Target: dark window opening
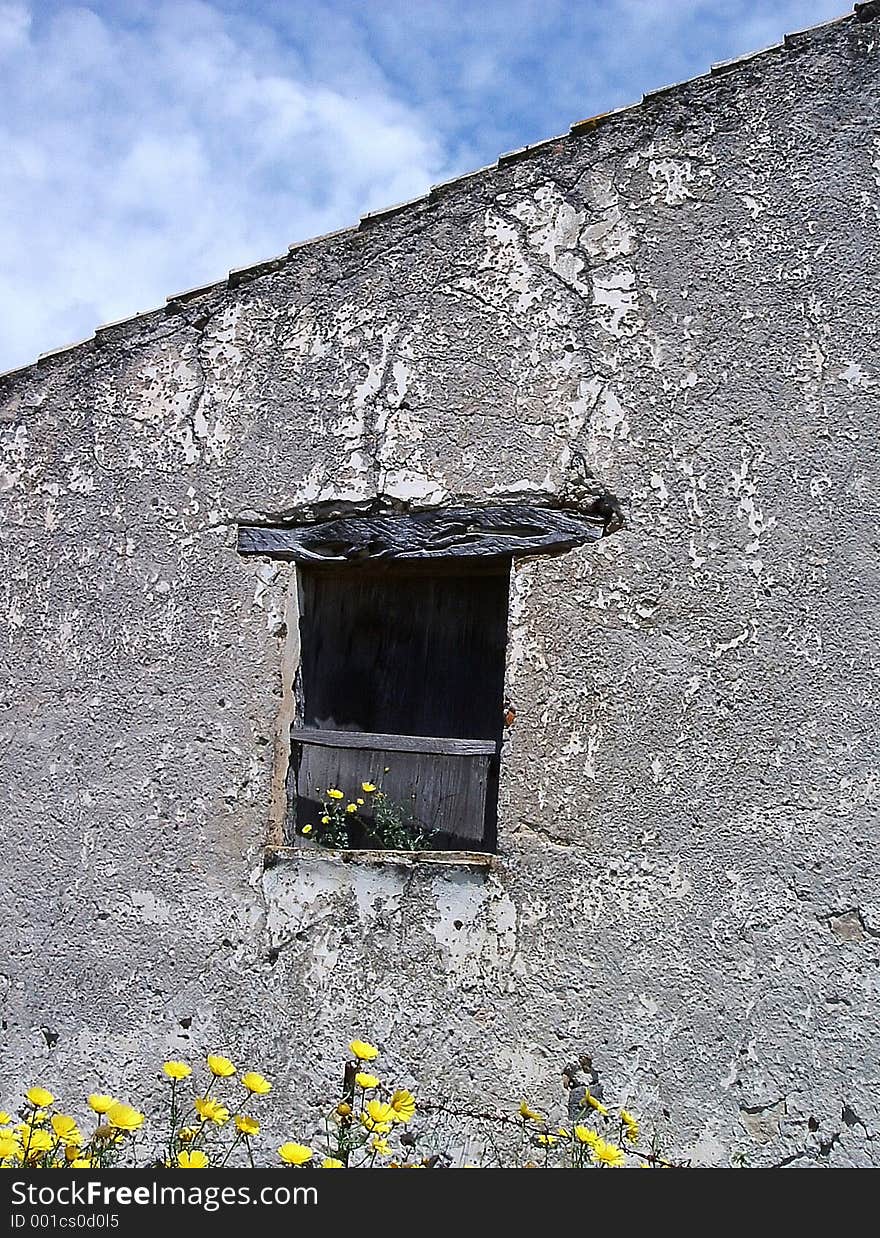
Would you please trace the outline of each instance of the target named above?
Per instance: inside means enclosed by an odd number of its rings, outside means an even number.
[[[503,701],[510,559],[472,565],[462,561],[317,567],[299,566],[301,658],[300,699],[302,726],[295,728],[290,785],[292,820],[299,832],[317,818],[325,789],[338,786],[351,797],[365,780],[380,785],[390,799],[412,808],[412,816],[431,831],[430,849],[495,850],[499,753],[503,724]]]

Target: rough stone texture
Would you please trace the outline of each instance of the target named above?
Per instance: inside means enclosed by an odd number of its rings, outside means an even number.
[[[305,1105],[323,1091],[350,1034],[373,1037],[421,1092],[561,1102],[561,1064],[589,1049],[612,1093],[663,1124],[665,1142],[698,1163],[725,1163],[740,1148],[753,1164],[875,1165],[880,1159],[878,764],[878,289],[880,24],[869,9],[839,21],[438,190],[428,198],[195,293],[0,380],[4,665],[1,712],[6,877],[2,974],[5,1096],[21,1077],[60,1087],[126,1087],[163,1057],[219,1047],[262,1067]],[[265,868],[296,654],[287,565],[237,556],[234,524],[316,504],[330,511],[383,496],[418,506],[560,493],[575,450],[629,507],[624,531],[564,555],[519,562],[513,578],[507,691],[518,712],[503,755],[499,864],[492,870],[284,861]]]

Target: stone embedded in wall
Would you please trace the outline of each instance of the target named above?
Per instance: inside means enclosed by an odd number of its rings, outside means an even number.
[[[857,908],[829,917],[828,923],[832,933],[842,942],[852,942],[864,940],[868,935],[875,936],[880,935],[868,929],[865,923],[861,913]]]
[[[780,1130],[780,1124],[786,1114],[786,1103],[784,1097],[773,1103],[761,1106],[747,1107],[740,1107],[740,1121],[750,1137],[759,1144],[768,1144],[779,1136]]]

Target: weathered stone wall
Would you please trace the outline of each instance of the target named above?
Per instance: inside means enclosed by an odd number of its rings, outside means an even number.
[[[163,1057],[220,1048],[260,1066],[304,1106],[323,1088],[352,1033],[376,1039],[421,1092],[560,1100],[560,1065],[590,1049],[613,1092],[670,1127],[664,1141],[702,1162],[723,1163],[740,1146],[759,1164],[815,1155],[821,1164],[876,1164],[880,1111],[878,780],[878,286],[880,21],[855,15],[437,190],[426,199],[193,294],[2,380],[2,814],[6,870],[2,972],[4,1096],[19,1080],[128,1090]],[[563,556],[519,562],[512,581],[508,687],[519,714],[504,749],[497,869],[344,866],[327,857],[263,867],[296,642],[288,566],[236,555],[235,521],[314,504],[394,498],[420,505],[560,491],[574,450],[629,505],[625,531]]]

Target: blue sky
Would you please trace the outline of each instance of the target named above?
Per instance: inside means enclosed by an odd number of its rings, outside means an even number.
[[[324,0],[167,0],[126,0],[81,4],[58,0],[0,0],[0,370],[31,362],[37,354],[90,334],[98,324],[158,305],[171,292],[220,278],[228,269],[282,252],[294,241],[354,223],[362,212],[420,194],[432,183],[491,162],[499,153],[564,131],[575,120],[637,100],[645,91],[703,72],[711,63],[764,47],[788,33],[848,12],[849,0]]]

